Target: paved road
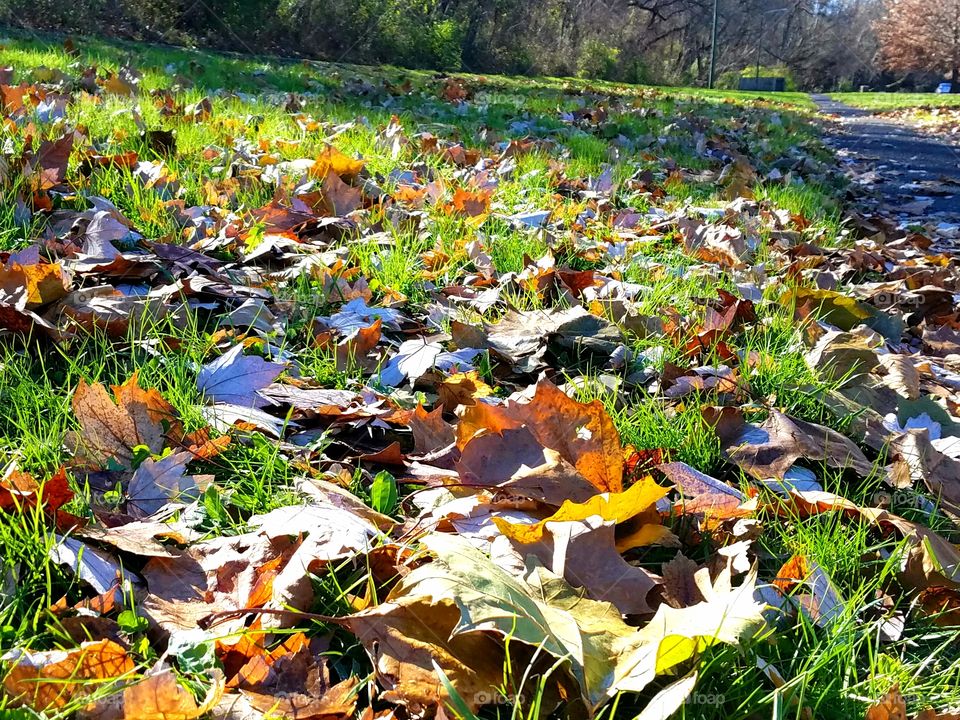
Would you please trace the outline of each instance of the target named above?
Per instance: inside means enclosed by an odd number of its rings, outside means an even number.
[[[914,216],[938,216],[943,220],[960,220],[960,148],[893,121],[873,116],[869,111],[853,108],[823,95],[812,95],[813,100],[823,114],[838,116],[841,129],[827,140],[839,153],[840,157],[857,166],[857,171],[874,170],[876,175],[866,175],[863,179],[877,181],[866,186],[880,192],[879,208],[894,213],[903,206],[912,207]]]

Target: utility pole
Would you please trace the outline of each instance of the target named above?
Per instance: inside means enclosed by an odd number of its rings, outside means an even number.
[[[710,59],[708,85],[708,89],[713,89],[715,80],[715,68],[717,48],[718,18],[718,8],[719,0],[713,0],[712,32],[711,49]]]
[[[759,82],[761,67],[762,46],[764,29],[764,21],[766,13],[761,13],[760,18],[760,30],[758,34],[757,44],[756,67],[756,72],[755,76],[756,88],[759,89]]]
[[[759,89],[759,82],[761,67],[762,45],[765,26],[765,20],[767,15],[775,14],[785,12],[789,12],[789,8],[777,8],[760,13],[760,31],[758,35],[757,49],[755,81]]]

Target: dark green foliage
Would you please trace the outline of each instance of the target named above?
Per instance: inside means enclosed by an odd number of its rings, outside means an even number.
[[[0,0],[0,22],[21,28],[101,35],[255,54],[268,54],[451,71],[487,72],[520,75],[573,76],[640,83],[706,85],[710,60],[712,4],[703,0],[611,0],[607,3],[569,0],[183,0]],[[734,78],[745,67],[779,61],[803,89],[841,86],[873,81],[880,71],[859,59],[873,56],[873,4],[846,0],[828,3],[771,3],[767,0],[719,0],[717,77]],[[855,27],[869,30],[850,35]]]

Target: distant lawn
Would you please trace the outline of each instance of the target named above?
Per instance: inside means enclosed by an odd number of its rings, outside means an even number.
[[[939,107],[948,106],[953,107],[960,106],[960,94],[944,95],[932,93],[834,93],[829,96],[835,100],[860,108],[879,111],[902,108],[919,107]]]
[[[663,92],[680,92],[705,98],[720,99],[729,99],[739,101],[755,100],[760,99],[776,103],[795,106],[801,108],[815,109],[815,105],[806,92],[762,92],[696,88],[676,88],[662,87]]]

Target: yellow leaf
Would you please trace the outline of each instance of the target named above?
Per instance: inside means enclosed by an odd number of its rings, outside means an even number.
[[[477,371],[472,370],[465,373],[454,374],[444,380],[438,387],[438,393],[445,410],[452,413],[459,405],[470,406],[475,405],[477,398],[491,397],[495,391],[481,379]]]
[[[783,298],[782,304],[788,306],[795,303],[797,313],[800,317],[805,318],[811,315],[815,317],[838,327],[843,330],[848,331],[872,316],[870,310],[856,299],[834,291],[817,289],[797,288],[787,292]]]
[[[0,296],[21,299],[25,308],[34,309],[60,299],[65,296],[70,285],[70,280],[59,264],[32,264],[24,265],[14,262],[8,266],[0,264]]]
[[[582,503],[565,501],[553,515],[535,524],[510,523],[499,518],[493,520],[503,534],[512,539],[525,544],[535,543],[543,538],[546,523],[584,520],[593,516],[600,516],[606,521],[623,522],[653,507],[657,501],[666,496],[668,489],[658,485],[651,477],[647,476],[624,492],[599,494]],[[656,534],[651,531],[651,537]]]
[[[631,549],[658,544],[676,544],[678,541],[671,531],[663,525],[655,524],[644,524],[637,530],[616,540],[616,549],[621,554]]]
[[[331,171],[342,179],[349,179],[357,176],[364,166],[364,161],[351,158],[330,145],[327,145],[323,152],[318,155],[310,173],[313,177],[324,179]]]

